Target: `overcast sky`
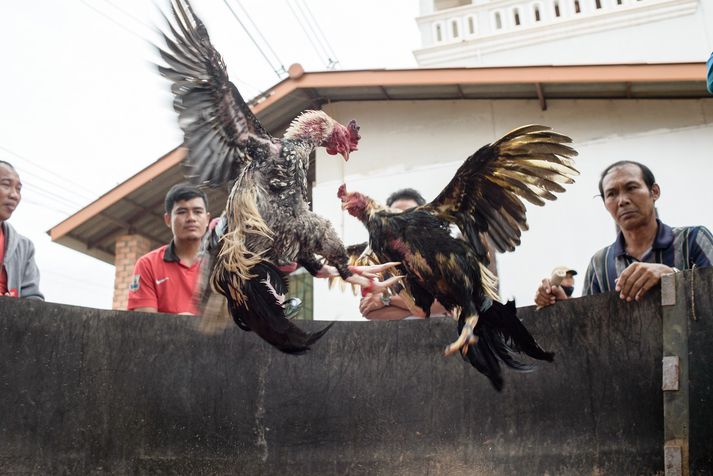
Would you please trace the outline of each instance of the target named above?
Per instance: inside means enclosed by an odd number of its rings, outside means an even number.
[[[182,138],[171,104],[168,84],[151,65],[156,56],[146,40],[157,40],[151,26],[160,22],[154,3],[147,0],[27,0],[0,2],[1,33],[0,158],[16,165],[24,185],[22,202],[10,221],[17,230],[35,242],[41,275],[41,287],[48,301],[110,309],[112,300],[114,267],[51,242],[46,231],[180,144]],[[412,52],[421,44],[414,18],[419,14],[417,0],[309,0],[309,9],[317,20],[341,69],[416,67]],[[195,9],[207,26],[214,44],[224,56],[231,77],[246,97],[252,97],[280,80],[242,29],[223,0],[194,0]],[[326,53],[318,54],[292,12],[301,13],[295,0],[227,0],[248,27],[253,28],[238,6],[243,5],[275,54],[263,44],[263,48],[271,57],[274,68],[300,62],[308,72],[326,69]]]

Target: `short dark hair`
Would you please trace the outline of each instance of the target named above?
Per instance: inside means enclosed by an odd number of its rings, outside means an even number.
[[[208,201],[206,193],[194,185],[187,183],[180,183],[171,187],[167,193],[165,199],[165,212],[170,215],[174,206],[175,202],[179,201],[190,200],[194,198],[201,197],[207,210],[208,206]]]
[[[393,193],[387,198],[386,202],[387,206],[391,207],[393,203],[399,200],[414,200],[419,207],[423,205],[427,202],[419,192],[412,188],[404,188]]]
[[[598,186],[601,198],[604,200],[603,184],[603,180],[608,173],[614,168],[626,165],[636,165],[641,171],[643,180],[650,192],[653,186],[656,182],[654,175],[650,169],[645,165],[636,161],[626,160],[618,161],[608,166],[601,174]]]
[[[13,170],[15,170],[15,167],[10,163],[6,161],[2,160],[0,160],[0,165],[4,165],[8,167]]]

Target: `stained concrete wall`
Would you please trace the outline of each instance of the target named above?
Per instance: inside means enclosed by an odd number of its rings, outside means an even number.
[[[191,328],[195,318],[97,310],[0,298],[0,466],[5,473],[54,474],[340,474],[485,474],[489,475],[576,474],[655,474],[664,472],[661,376],[662,320],[658,292],[644,302],[630,305],[608,295],[576,299],[536,313],[531,307],[519,312],[544,347],[557,351],[556,361],[528,374],[507,373],[505,391],[496,394],[486,379],[458,357],[446,359],[439,354],[444,344],[455,336],[455,324],[449,320],[338,323],[306,356],[287,356],[275,351],[252,335],[235,328],[218,337],[203,336]],[[711,348],[710,294],[713,272],[697,274],[698,322],[709,327],[696,337],[699,346]],[[710,357],[698,371],[692,363],[693,393],[711,395]],[[710,431],[701,424],[691,430],[710,442]],[[320,322],[302,322],[305,328],[319,327]]]

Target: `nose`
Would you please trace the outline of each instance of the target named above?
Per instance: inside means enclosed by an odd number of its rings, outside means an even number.
[[[630,200],[627,193],[620,193],[618,199],[618,206],[621,207],[626,205],[630,203]]]
[[[18,189],[14,188],[11,188],[8,197],[15,200],[19,202],[19,201],[21,197],[21,193]]]

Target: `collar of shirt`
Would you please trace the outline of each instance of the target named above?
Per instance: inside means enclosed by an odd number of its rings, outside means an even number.
[[[671,228],[657,219],[657,233],[651,248],[651,250],[664,250],[671,246],[674,240],[674,235]],[[616,257],[620,257],[626,255],[626,243],[622,232],[620,230],[613,246],[613,252]]]
[[[169,243],[169,244],[164,253],[163,260],[166,262],[173,262],[180,263],[180,258],[176,255],[175,248],[175,244],[173,240]]]

